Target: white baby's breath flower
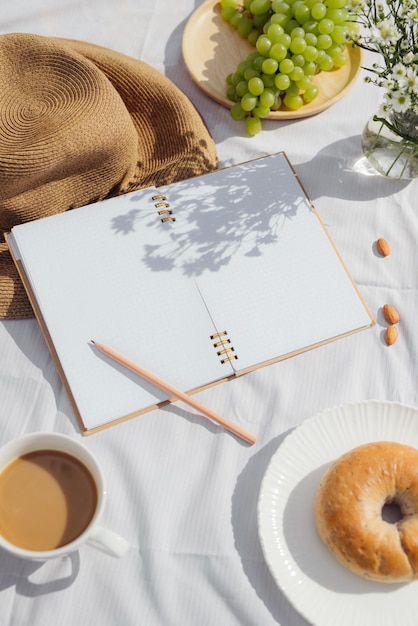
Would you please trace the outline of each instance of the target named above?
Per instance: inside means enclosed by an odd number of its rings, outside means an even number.
[[[397,81],[391,78],[386,78],[388,79],[382,80],[379,84],[379,86],[383,87],[388,90],[395,90],[397,87]]]
[[[398,80],[403,77],[406,76],[407,70],[407,69],[403,63],[398,63],[393,66],[392,71],[392,76],[396,77],[397,81]]]
[[[388,94],[393,110],[397,112],[407,112],[411,104],[411,99],[408,93],[403,91],[393,91]]]
[[[412,68],[407,68],[406,74],[399,79],[399,86],[402,88],[406,88],[411,91],[418,94],[418,76],[417,71]]]
[[[380,104],[380,105],[377,112],[377,116],[380,117],[386,118],[390,112],[391,108],[391,105],[384,101]]]
[[[349,0],[354,8],[361,35],[356,39],[355,44],[377,54],[377,61],[372,63],[367,69],[370,75],[368,82],[385,89],[385,99],[381,113],[390,112],[398,114],[418,112],[418,0]]]
[[[404,55],[402,59],[403,63],[407,65],[411,65],[413,63],[414,59],[414,53],[411,51]]]
[[[372,35],[376,42],[386,45],[391,44],[396,44],[399,39],[401,39],[402,35],[398,30],[396,26],[392,20],[387,19],[378,23],[372,30]]]

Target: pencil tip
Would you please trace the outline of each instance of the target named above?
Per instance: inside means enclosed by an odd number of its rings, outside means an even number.
[[[93,340],[91,340],[91,343],[93,344],[96,342]]]

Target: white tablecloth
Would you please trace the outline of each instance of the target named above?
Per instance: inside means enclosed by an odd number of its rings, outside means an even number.
[[[221,167],[281,150],[285,150],[378,323],[372,328],[198,394],[198,399],[257,436],[256,446],[248,446],[179,403],[145,415],[86,438],[81,437],[56,370],[35,320],[0,323],[0,444],[32,430],[57,431],[82,440],[104,466],[108,485],[108,504],[102,522],[128,539],[131,549],[120,561],[86,546],[69,558],[44,564],[19,560],[0,551],[0,622],[2,626],[44,625],[157,626],[236,626],[301,626],[307,623],[278,588],[264,560],[258,536],[256,510],[261,481],[271,457],[288,433],[318,412],[341,403],[371,399],[399,401],[412,406],[418,406],[418,312],[417,205],[418,181],[400,182],[361,173],[361,133],[368,118],[375,110],[381,95],[377,87],[364,84],[360,78],[346,96],[320,115],[295,121],[265,122],[263,131],[254,138],[247,137],[242,126],[230,120],[229,111],[207,97],[191,80],[181,56],[181,34],[190,15],[201,3],[197,0],[146,2],[142,0],[14,0],[1,5],[0,33],[19,31],[81,39],[112,48],[143,60],[163,72],[189,96],[204,118],[216,142]],[[386,301],[394,305],[401,314],[398,342],[389,348],[384,341],[385,323],[380,309]],[[393,253],[385,259],[378,257],[373,244],[380,235],[389,241]]]

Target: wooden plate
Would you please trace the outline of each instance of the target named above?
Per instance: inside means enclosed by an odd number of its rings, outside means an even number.
[[[226,96],[226,76],[235,71],[238,63],[246,58],[255,48],[239,35],[237,31],[221,18],[219,0],[206,0],[190,17],[184,29],[182,41],[182,53],[187,68],[193,80],[207,95],[229,109],[233,104]],[[351,87],[361,68],[361,49],[347,46],[347,62],[344,67],[327,72],[323,71],[314,77],[313,81],[319,88],[319,94],[315,100],[295,111],[283,108],[270,114],[269,119],[295,119],[317,114],[330,106],[343,97]]]

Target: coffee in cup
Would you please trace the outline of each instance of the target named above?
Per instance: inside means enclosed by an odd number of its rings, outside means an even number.
[[[106,493],[103,474],[96,460],[86,448],[70,437],[53,433],[33,433],[11,442],[0,449],[0,546],[15,554],[31,558],[46,559],[75,550],[85,541],[114,556],[122,556],[128,546],[122,538],[98,525],[98,521],[103,509]]]

